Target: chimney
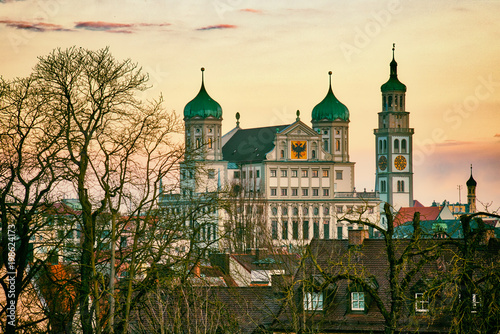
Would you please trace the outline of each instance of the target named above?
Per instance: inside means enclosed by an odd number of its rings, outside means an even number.
[[[194,267],[193,270],[193,272],[194,276],[198,278],[201,277],[201,273],[200,264],[201,263],[197,262]]]
[[[349,246],[361,246],[363,243],[364,239],[368,239],[369,237],[369,231],[367,230],[359,229],[357,230],[349,230],[348,233]]]
[[[267,256],[267,248],[256,248],[255,250],[256,260],[259,261],[266,258]]]

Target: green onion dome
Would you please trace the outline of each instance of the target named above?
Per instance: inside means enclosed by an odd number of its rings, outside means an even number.
[[[406,92],[406,86],[402,83],[399,80],[397,76],[397,62],[395,61],[394,54],[394,44],[393,47],[393,58],[390,64],[390,77],[388,81],[381,86],[381,91],[383,92],[394,91],[399,91]]]
[[[212,99],[207,92],[204,86],[204,75],[203,77],[204,68],[202,68],[202,84],[199,92],[194,99],[187,104],[184,109],[184,118],[187,119],[195,117],[206,118],[213,117],[211,118],[222,119],[222,109],[219,103]]]
[[[337,99],[333,93],[331,85],[331,76],[332,72],[330,70],[329,74],[330,78],[329,90],[327,94],[323,100],[318,104],[314,108],[312,112],[312,120],[315,121],[327,120],[332,121],[339,119],[345,121],[349,121],[349,112],[348,108]]]

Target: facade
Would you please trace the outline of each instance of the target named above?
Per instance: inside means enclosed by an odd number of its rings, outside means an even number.
[[[349,159],[349,109],[335,97],[330,81],[326,97],[311,110],[311,126],[303,122],[299,110],[294,123],[246,129],[240,126],[240,114],[236,113],[236,127],[223,135],[221,131],[222,117],[222,107],[206,91],[202,68],[202,82],[199,94],[184,108],[186,159],[181,166],[180,194],[161,194],[159,206],[173,211],[175,205],[189,206],[208,197],[212,202],[215,194],[227,201],[224,209],[217,207],[209,209],[211,214],[190,223],[194,227],[200,226],[200,239],[211,241],[226,235],[237,242],[237,246],[217,245],[220,249],[235,251],[265,246],[286,246],[290,249],[307,244],[312,239],[345,239],[349,229],[357,229],[357,225],[348,223],[345,218],[363,217],[378,222],[380,201],[378,192],[356,192],[355,187],[355,163]],[[397,136],[406,135],[407,148],[406,159],[411,165],[411,130],[392,129],[388,132],[384,129],[380,129],[379,139],[391,140]],[[404,177],[406,184],[411,184],[411,167],[407,166],[403,174],[394,172],[384,174],[384,178],[394,179]],[[408,112],[398,110],[396,114],[405,115],[407,121]],[[392,159],[395,153],[386,156]],[[391,118],[395,117],[391,108]]]
[[[397,63],[394,58],[394,46],[393,49],[393,58],[390,64],[390,78],[386,83],[381,86],[382,98],[382,111],[378,113],[378,128],[374,130],[376,141],[376,184],[375,188],[380,194],[380,201],[389,203],[394,211],[398,211],[400,207],[409,207],[413,206],[413,145],[412,137],[415,130],[409,126],[409,112],[405,109],[406,99],[406,86],[399,81],[397,74]]]

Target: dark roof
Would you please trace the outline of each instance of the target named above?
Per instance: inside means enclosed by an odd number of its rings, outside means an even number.
[[[260,162],[266,159],[266,154],[274,148],[274,141],[277,132],[280,132],[290,125],[281,125],[279,126],[275,126],[245,129],[239,129],[228,141],[222,148],[223,160],[231,162]]]
[[[319,291],[327,292],[324,296],[322,312],[299,312],[308,326],[312,326],[317,332],[335,332],[344,333],[363,332],[384,333],[384,320],[378,307],[373,300],[369,300],[369,295],[365,293],[365,300],[368,309],[362,314],[350,312],[349,292],[360,291],[353,282],[342,280],[327,285],[319,281],[314,280],[314,277],[320,277],[324,274],[331,276],[351,270],[355,276],[365,275],[367,283],[375,287],[386,308],[390,309],[391,292],[388,277],[388,262],[385,244],[385,240],[377,239],[365,239],[361,247],[350,247],[347,240],[323,240],[313,239],[310,245],[310,255],[304,259],[302,267],[298,269],[293,287],[297,296],[295,301],[301,311],[302,298],[301,291],[309,286],[307,282]],[[292,331],[296,329],[292,320],[297,311],[297,306],[284,305],[272,327],[274,332],[283,332]],[[432,273],[438,272],[440,262],[436,260],[419,269],[409,288],[414,290],[422,280],[432,277]],[[446,319],[438,317],[432,322],[426,323],[425,319],[419,320],[420,332],[439,332],[441,327],[446,325]],[[408,244],[408,240],[399,240],[396,244],[397,253],[401,252]],[[443,240],[424,240],[423,244],[429,243],[444,242]],[[402,318],[402,322],[411,326],[411,322]]]
[[[279,311],[282,298],[276,294],[272,287],[245,287],[238,288],[216,287],[189,287],[180,289],[178,287],[173,289],[164,289],[162,294],[151,293],[145,297],[148,307],[138,309],[134,315],[131,324],[132,330],[137,333],[147,333],[156,332],[160,325],[166,326],[167,332],[173,332],[173,326],[178,325],[177,331],[185,333],[194,332],[218,333],[222,329],[224,333],[252,333],[257,332],[259,327],[269,327]],[[164,324],[159,324],[157,319],[164,319]],[[158,313],[164,312],[163,317]],[[182,298],[177,297],[182,294]]]

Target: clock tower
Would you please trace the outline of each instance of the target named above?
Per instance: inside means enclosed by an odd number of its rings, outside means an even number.
[[[378,113],[378,129],[374,129],[376,149],[376,190],[379,192],[382,205],[386,202],[390,204],[394,211],[398,210],[402,207],[409,207],[413,206],[413,167],[412,149],[413,145],[412,140],[414,129],[409,127],[409,113],[405,108],[405,100],[406,86],[399,81],[397,74],[397,63],[394,57],[394,43],[393,46],[393,58],[390,64],[390,77],[388,81],[381,86],[382,98],[382,111]]]

